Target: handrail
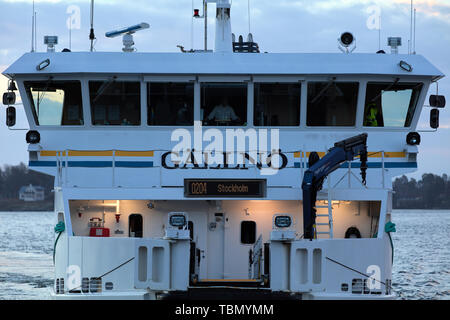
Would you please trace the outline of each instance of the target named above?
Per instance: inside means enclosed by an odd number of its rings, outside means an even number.
[[[142,157],[146,157],[153,158],[154,156],[154,152],[167,152],[171,150],[153,150],[141,151],[110,150],[73,150],[65,149],[67,150],[54,151],[50,151],[55,153],[57,174],[56,179],[56,185],[60,187],[63,185],[67,186],[69,182],[69,175],[68,171],[69,167],[69,157],[75,156],[85,156],[82,154],[74,155],[70,153],[77,152],[81,153],[86,152],[91,152],[104,153],[98,156],[111,158],[112,166],[111,171],[112,175],[111,180],[111,185],[114,189],[116,186],[117,174],[116,170],[117,164],[117,157],[127,157],[129,152],[136,153],[142,153]],[[351,175],[365,188],[368,189],[368,187],[364,185],[359,177],[353,172],[351,162],[348,162],[348,168],[344,174],[332,187],[333,189],[338,187],[338,186],[346,176],[348,178],[347,187],[352,189],[352,182]],[[300,154],[296,157],[300,164],[300,172],[299,182],[307,169],[308,160],[307,153],[302,150],[300,151],[284,151],[285,154]],[[384,190],[386,186],[386,151],[382,150],[383,151],[371,152],[368,156],[380,154],[381,156],[381,169],[382,173],[381,178],[381,186]],[[105,155],[104,152],[110,152],[112,153]],[[155,166],[152,168],[160,168],[160,166]],[[152,155],[146,154],[151,152],[153,153]],[[295,168],[290,166],[289,168]]]

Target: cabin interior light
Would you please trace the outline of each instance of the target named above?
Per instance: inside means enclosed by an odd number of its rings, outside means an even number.
[[[406,141],[408,145],[412,145],[412,146],[416,145],[420,145],[421,141],[421,138],[419,133],[415,132],[408,133]]]
[[[38,131],[32,130],[30,131],[28,131],[26,135],[26,142],[30,144],[38,144],[40,141],[40,135]]]
[[[292,220],[290,216],[279,216],[275,217],[275,226],[278,228],[289,228],[292,224]]]

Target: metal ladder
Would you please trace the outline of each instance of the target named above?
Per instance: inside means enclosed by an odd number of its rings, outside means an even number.
[[[318,209],[323,208],[327,208],[328,210],[328,214],[316,214],[316,234],[318,239],[320,235],[328,235],[331,240],[333,237],[333,210],[332,206],[331,187],[330,180],[331,179],[327,178],[328,182],[328,188],[327,197],[328,205],[324,206],[317,206],[314,208]],[[317,222],[317,218],[328,218],[328,222]],[[328,227],[328,231],[318,231],[318,227]]]

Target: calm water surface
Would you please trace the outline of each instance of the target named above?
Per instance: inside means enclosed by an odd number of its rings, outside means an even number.
[[[394,211],[392,215],[397,231],[393,236],[395,250],[394,257],[393,286],[400,299],[450,299],[450,211],[401,210],[403,211]],[[0,299],[48,299],[53,277],[53,267],[52,258],[54,234],[53,230],[54,224],[53,213],[24,212],[20,213],[0,212]]]

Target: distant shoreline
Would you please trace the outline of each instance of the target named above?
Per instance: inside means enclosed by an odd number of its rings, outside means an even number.
[[[33,212],[41,212],[39,211],[45,212],[54,211],[54,199],[48,199],[43,201],[29,202],[21,201],[23,200],[13,199],[14,200],[8,199],[10,200],[0,200],[0,212],[28,212],[26,211]]]

